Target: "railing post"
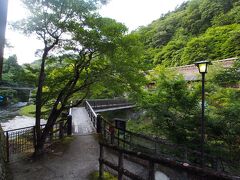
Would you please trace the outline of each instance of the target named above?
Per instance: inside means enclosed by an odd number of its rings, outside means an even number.
[[[120,150],[119,152],[118,167],[118,180],[122,180],[123,178],[123,154]]]
[[[103,149],[103,145],[102,144],[98,144],[100,145],[100,150],[99,165],[99,179],[103,180],[102,179],[104,178],[104,170],[103,157],[104,159],[103,153],[104,155]]]
[[[72,117],[73,116],[69,115],[67,117],[67,133],[68,137],[70,135],[72,135]]]
[[[34,149],[34,153],[36,153],[36,128],[37,127],[33,126],[33,143]]]
[[[101,133],[102,132],[101,121],[102,120],[100,115],[98,113],[97,118],[97,133]]]
[[[59,139],[62,139],[63,137],[63,131],[64,133],[63,128],[64,125],[62,120],[59,125]]]
[[[106,123],[104,119],[103,121],[103,136],[106,141]]]
[[[188,156],[187,147],[184,147],[184,157],[185,161],[188,161]]]
[[[7,157],[6,158],[7,162],[9,162],[9,153],[10,155],[9,150],[9,134],[7,130],[6,133],[6,153]]]
[[[148,179],[151,180],[155,180],[155,176],[154,167],[154,162],[150,161],[149,162],[149,175]]]

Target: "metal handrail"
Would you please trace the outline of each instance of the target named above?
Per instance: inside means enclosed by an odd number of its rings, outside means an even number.
[[[102,117],[100,117],[101,121],[101,133],[103,138],[107,143],[112,144],[114,141],[118,146],[123,144],[124,148],[128,147],[137,148],[136,150],[145,153],[149,153],[162,156],[169,157],[179,162],[185,162],[197,165],[199,164],[198,160],[201,153],[198,151],[190,149],[183,145],[179,145],[168,142],[166,140],[155,137],[152,137],[137,133],[126,130],[122,131],[121,129],[115,127],[113,124]],[[229,164],[228,160],[221,157],[213,156],[208,154],[204,154],[204,158],[206,159],[206,167],[213,169],[215,168],[214,165],[215,162],[221,162],[220,166],[223,172],[225,170],[224,163]],[[94,111],[93,107],[91,107],[91,103],[86,101],[89,111],[97,117],[97,115]],[[120,137],[118,132],[122,132],[124,135]],[[114,134],[110,133],[110,128],[113,129]],[[133,141],[139,139],[141,141]],[[96,121],[95,122],[96,125]]]

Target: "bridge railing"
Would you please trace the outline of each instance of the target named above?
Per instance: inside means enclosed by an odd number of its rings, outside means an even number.
[[[32,153],[35,151],[36,141],[36,127],[35,126],[31,126],[27,127],[4,131],[4,138],[6,153],[6,160],[9,161],[12,156],[19,154],[25,154]],[[69,116],[65,119],[62,119],[55,123],[48,136],[46,140],[45,144],[49,144],[49,145],[59,139],[61,139],[66,135],[71,135],[72,124],[71,120],[72,122],[71,116]],[[41,129],[43,130],[46,124],[42,124],[44,125],[41,125]]]
[[[125,106],[133,105],[135,104],[131,103],[124,99],[96,99],[92,100],[88,100],[85,102],[88,102],[94,110],[95,109],[101,109],[110,107],[114,107]]]
[[[86,110],[87,111],[92,123],[95,128],[97,128],[97,123],[98,115],[97,115],[88,101],[85,101],[84,105]]]
[[[140,134],[117,128],[110,122],[100,117],[101,125],[100,132],[102,135],[104,142],[110,145],[129,151],[137,152],[153,156],[154,157],[159,157],[164,158],[171,161],[175,163],[181,164],[186,163],[187,166],[201,167],[201,152],[192,150],[184,146],[171,143],[156,137],[152,137]],[[204,168],[217,172],[220,174],[225,172],[230,173],[237,174],[239,169],[239,165],[237,161],[233,162],[229,160],[225,159],[221,157],[212,156],[204,153]]]
[[[97,128],[97,132],[101,134],[103,142],[108,144],[125,150],[130,151],[141,153],[149,155],[156,157],[160,157],[166,160],[171,161],[171,163],[176,163],[181,164],[185,163],[186,166],[194,166],[197,170],[201,164],[201,152],[189,149],[184,146],[170,143],[165,140],[156,137],[152,137],[132,132],[115,127],[114,124],[106,120],[101,116],[96,114],[91,104],[86,101],[85,105],[91,119],[95,127]],[[218,172],[219,177],[224,176],[224,172],[228,172],[232,173],[239,171],[235,167],[239,167],[238,162],[233,162],[228,160],[221,157],[212,156],[204,153],[204,168],[210,169],[212,173],[213,172]],[[207,174],[211,174],[210,172]]]

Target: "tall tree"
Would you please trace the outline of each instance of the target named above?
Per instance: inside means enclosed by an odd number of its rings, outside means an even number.
[[[34,0],[23,0],[23,2],[26,7],[30,12],[30,16],[26,19],[16,24],[16,28],[22,30],[24,33],[37,35],[37,37],[43,41],[44,47],[42,51],[41,64],[38,80],[38,85],[36,97],[36,121],[37,143],[37,149],[40,150],[42,149],[43,145],[42,133],[40,127],[41,112],[42,102],[42,90],[44,85],[45,75],[45,63],[50,52],[58,45],[64,42],[63,37],[67,37],[67,29],[66,24],[78,22],[79,27],[85,27],[87,17],[93,16],[96,9],[99,1],[89,0],[90,1],[80,0],[71,0],[67,1],[57,0],[42,0],[38,1]],[[58,101],[55,103],[59,103]]]
[[[0,3],[0,80],[2,80],[2,76],[3,62],[4,51],[5,41],[5,35],[7,19],[8,0],[1,0]]]
[[[17,27],[27,33],[33,33],[43,40],[45,46],[42,52],[41,65],[38,83],[38,88],[36,98],[36,118],[37,140],[37,151],[41,152],[45,140],[50,130],[63,110],[68,108],[69,101],[74,95],[78,97],[78,101],[73,106],[81,103],[90,93],[90,86],[97,83],[101,80],[108,76],[120,80],[121,78],[132,77],[132,79],[138,79],[140,72],[139,65],[141,45],[136,36],[125,36],[127,29],[124,25],[108,18],[103,18],[94,12],[101,2],[94,0],[90,1],[80,0],[72,0],[68,1],[56,0],[50,0],[33,3],[34,0],[24,0],[24,2],[31,12],[31,16],[17,25]],[[41,107],[45,104],[52,106],[47,119],[47,124],[43,130],[40,129]],[[124,64],[127,68],[132,70],[131,76],[122,68],[117,68],[119,64]],[[126,89],[135,88],[132,83],[127,83]],[[54,50],[55,51],[50,58],[49,53]],[[124,79],[122,82],[126,82]]]
[[[71,22],[68,28],[72,35],[73,39],[68,41],[63,47],[65,50],[63,55],[58,57],[57,58],[61,64],[56,64],[56,58],[53,59],[53,64],[49,64],[47,71],[48,76],[46,80],[46,90],[44,93],[44,102],[47,104],[50,100],[54,100],[54,102],[50,104],[51,108],[46,126],[42,134],[42,143],[48,134],[48,131],[56,121],[61,112],[65,109],[69,107],[68,105],[71,98],[76,98],[73,106],[76,106],[82,102],[85,98],[93,93],[92,86],[102,82],[104,83],[113,79],[122,85],[126,91],[130,89],[137,89],[135,86],[138,82],[137,78],[143,76],[140,70],[139,61],[141,54],[140,52],[141,48],[138,39],[132,36],[123,36],[127,29],[125,26],[111,19],[98,17],[92,18],[91,16],[86,22],[89,28],[83,28],[75,21]],[[66,54],[66,50],[69,52]]]

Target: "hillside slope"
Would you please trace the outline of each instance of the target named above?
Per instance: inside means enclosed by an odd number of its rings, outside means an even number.
[[[146,64],[149,64],[149,68],[151,68],[157,64],[162,64],[166,66],[175,66],[188,64],[205,59],[214,60],[240,56],[240,0],[191,0],[185,3],[184,3],[174,11],[166,14],[159,19],[144,27],[140,28],[134,32],[140,35],[141,39],[145,45],[145,53],[144,57]]]

